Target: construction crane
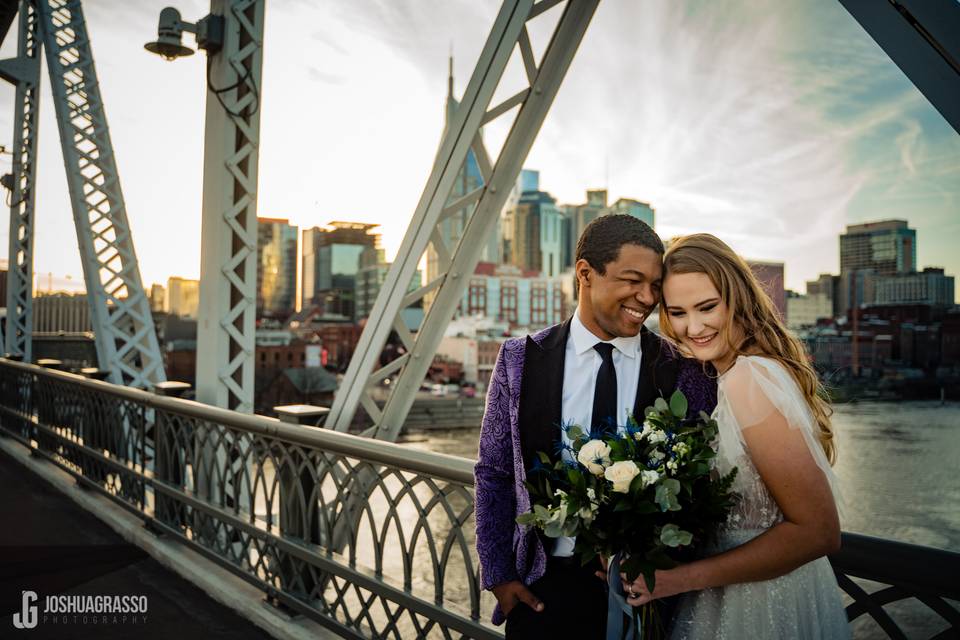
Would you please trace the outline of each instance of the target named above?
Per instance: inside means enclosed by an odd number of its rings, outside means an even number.
[[[5,352],[29,361],[31,357],[33,251],[35,223],[35,198],[41,50],[45,51],[72,209],[94,333],[99,366],[113,383],[146,388],[165,379],[163,362],[150,309],[140,275],[82,8],[80,0],[7,0],[0,5],[0,34],[7,35],[15,15],[19,13],[18,56],[0,62],[0,76],[16,86],[12,173],[7,180],[11,203]]]

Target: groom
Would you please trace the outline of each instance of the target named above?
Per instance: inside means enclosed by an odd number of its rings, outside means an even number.
[[[607,215],[594,220],[584,230],[577,246],[575,272],[580,304],[571,318],[529,337],[508,339],[502,346],[490,381],[475,470],[477,547],[480,561],[482,588],[492,590],[498,602],[492,618],[496,625],[506,620],[506,638],[559,637],[604,638],[607,603],[605,582],[594,574],[600,565],[583,567],[573,554],[574,538],[549,539],[515,522],[516,516],[531,510],[530,497],[523,483],[537,451],[555,453],[566,436],[558,425],[571,423],[597,430],[612,422],[623,425],[628,412],[637,416],[659,396],[668,397],[678,386],[687,396],[691,414],[714,409],[716,388],[695,362],[680,358],[662,339],[642,326],[659,301],[664,246],[651,227],[629,215]]]

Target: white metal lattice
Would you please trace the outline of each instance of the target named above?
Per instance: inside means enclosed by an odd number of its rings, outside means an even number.
[[[32,325],[33,233],[35,218],[35,190],[41,47],[38,12],[31,0],[21,0],[19,6],[18,57],[2,61],[0,73],[8,80],[16,84],[16,95],[13,140],[12,183],[10,193],[9,256],[7,281],[5,353],[23,357],[27,361],[32,360]]]
[[[210,13],[224,16],[224,43],[221,51],[209,57],[204,169],[201,276],[197,365],[197,398],[202,402],[246,413],[253,413],[257,234],[257,193],[259,126],[259,88],[261,75],[264,5],[263,0],[213,0]]]
[[[596,9],[599,0],[567,0],[541,60],[536,61],[526,23],[559,4],[561,0],[506,0],[501,8],[456,113],[450,121],[425,188],[397,256],[387,276],[326,422],[326,426],[346,431],[361,406],[375,423],[366,434],[394,441],[433,358],[447,324],[461,298],[486,242]],[[529,86],[491,108],[490,104],[513,52],[518,50]],[[516,110],[511,130],[495,162],[489,158],[478,134],[481,126]],[[429,243],[446,272],[409,295],[406,289]],[[484,185],[451,201],[454,181],[466,161],[468,149],[473,149]],[[444,219],[467,208],[472,209],[457,246],[446,246],[437,228]],[[400,312],[432,291],[434,298],[416,335],[406,329]],[[382,349],[392,330],[398,334],[406,352],[385,366],[379,367]],[[383,407],[377,404],[370,393],[371,387],[400,372]]]
[[[165,379],[164,368],[148,300],[143,287],[133,243],[81,4],[79,0],[41,0],[37,5],[44,49],[51,82],[64,161],[95,336],[99,367],[109,372],[109,381],[142,388]]]

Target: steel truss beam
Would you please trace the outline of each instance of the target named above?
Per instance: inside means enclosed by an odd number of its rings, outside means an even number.
[[[377,299],[325,425],[344,432],[350,425],[358,408],[362,406],[375,424],[365,433],[381,439],[395,440],[430,364],[449,320],[457,307],[489,235],[516,179],[600,0],[568,0],[541,61],[537,65],[526,26],[528,21],[560,3],[556,0],[504,0],[457,111],[449,125],[423,193],[402,244]],[[492,162],[479,139],[480,127],[516,108],[520,107],[497,160]],[[513,52],[518,50],[530,86],[491,108],[490,104]],[[408,296],[406,289],[429,242],[446,267],[444,274]],[[456,177],[472,147],[485,184],[476,191],[450,202]],[[445,247],[437,227],[444,218],[467,207],[473,208],[457,246]],[[416,335],[407,331],[399,312],[422,297],[431,290],[437,293]],[[404,343],[407,352],[383,367],[379,367],[382,348],[393,330]],[[399,370],[399,376],[382,408],[374,402],[369,389]]]
[[[0,62],[0,76],[16,85],[15,112],[12,156],[12,182],[10,193],[9,252],[7,281],[5,353],[21,357],[28,362],[32,360],[32,303],[33,259],[37,141],[39,104],[41,43],[38,11],[33,0],[21,0],[19,6],[18,57]]]
[[[52,87],[63,156],[93,325],[99,366],[109,372],[107,379],[113,383],[145,388],[165,379],[163,362],[148,301],[143,287],[133,243],[81,4],[79,0],[40,0],[37,5],[43,44]]]
[[[258,149],[259,145],[259,88],[261,79],[264,6],[263,0],[212,0],[210,13],[225,16],[223,49],[208,58],[208,86],[206,110],[202,220],[202,249],[197,363],[197,397],[201,402],[246,413],[253,413],[256,292]]]
[[[878,44],[956,131],[960,134],[960,4],[955,0],[889,0],[881,2],[866,0],[838,0]]]

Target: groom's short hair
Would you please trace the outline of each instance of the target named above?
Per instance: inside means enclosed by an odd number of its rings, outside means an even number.
[[[665,251],[663,242],[648,224],[628,214],[612,214],[598,217],[586,226],[578,241],[575,260],[585,259],[600,275],[605,274],[606,265],[616,260],[623,245],[632,244],[648,248],[662,257]]]

